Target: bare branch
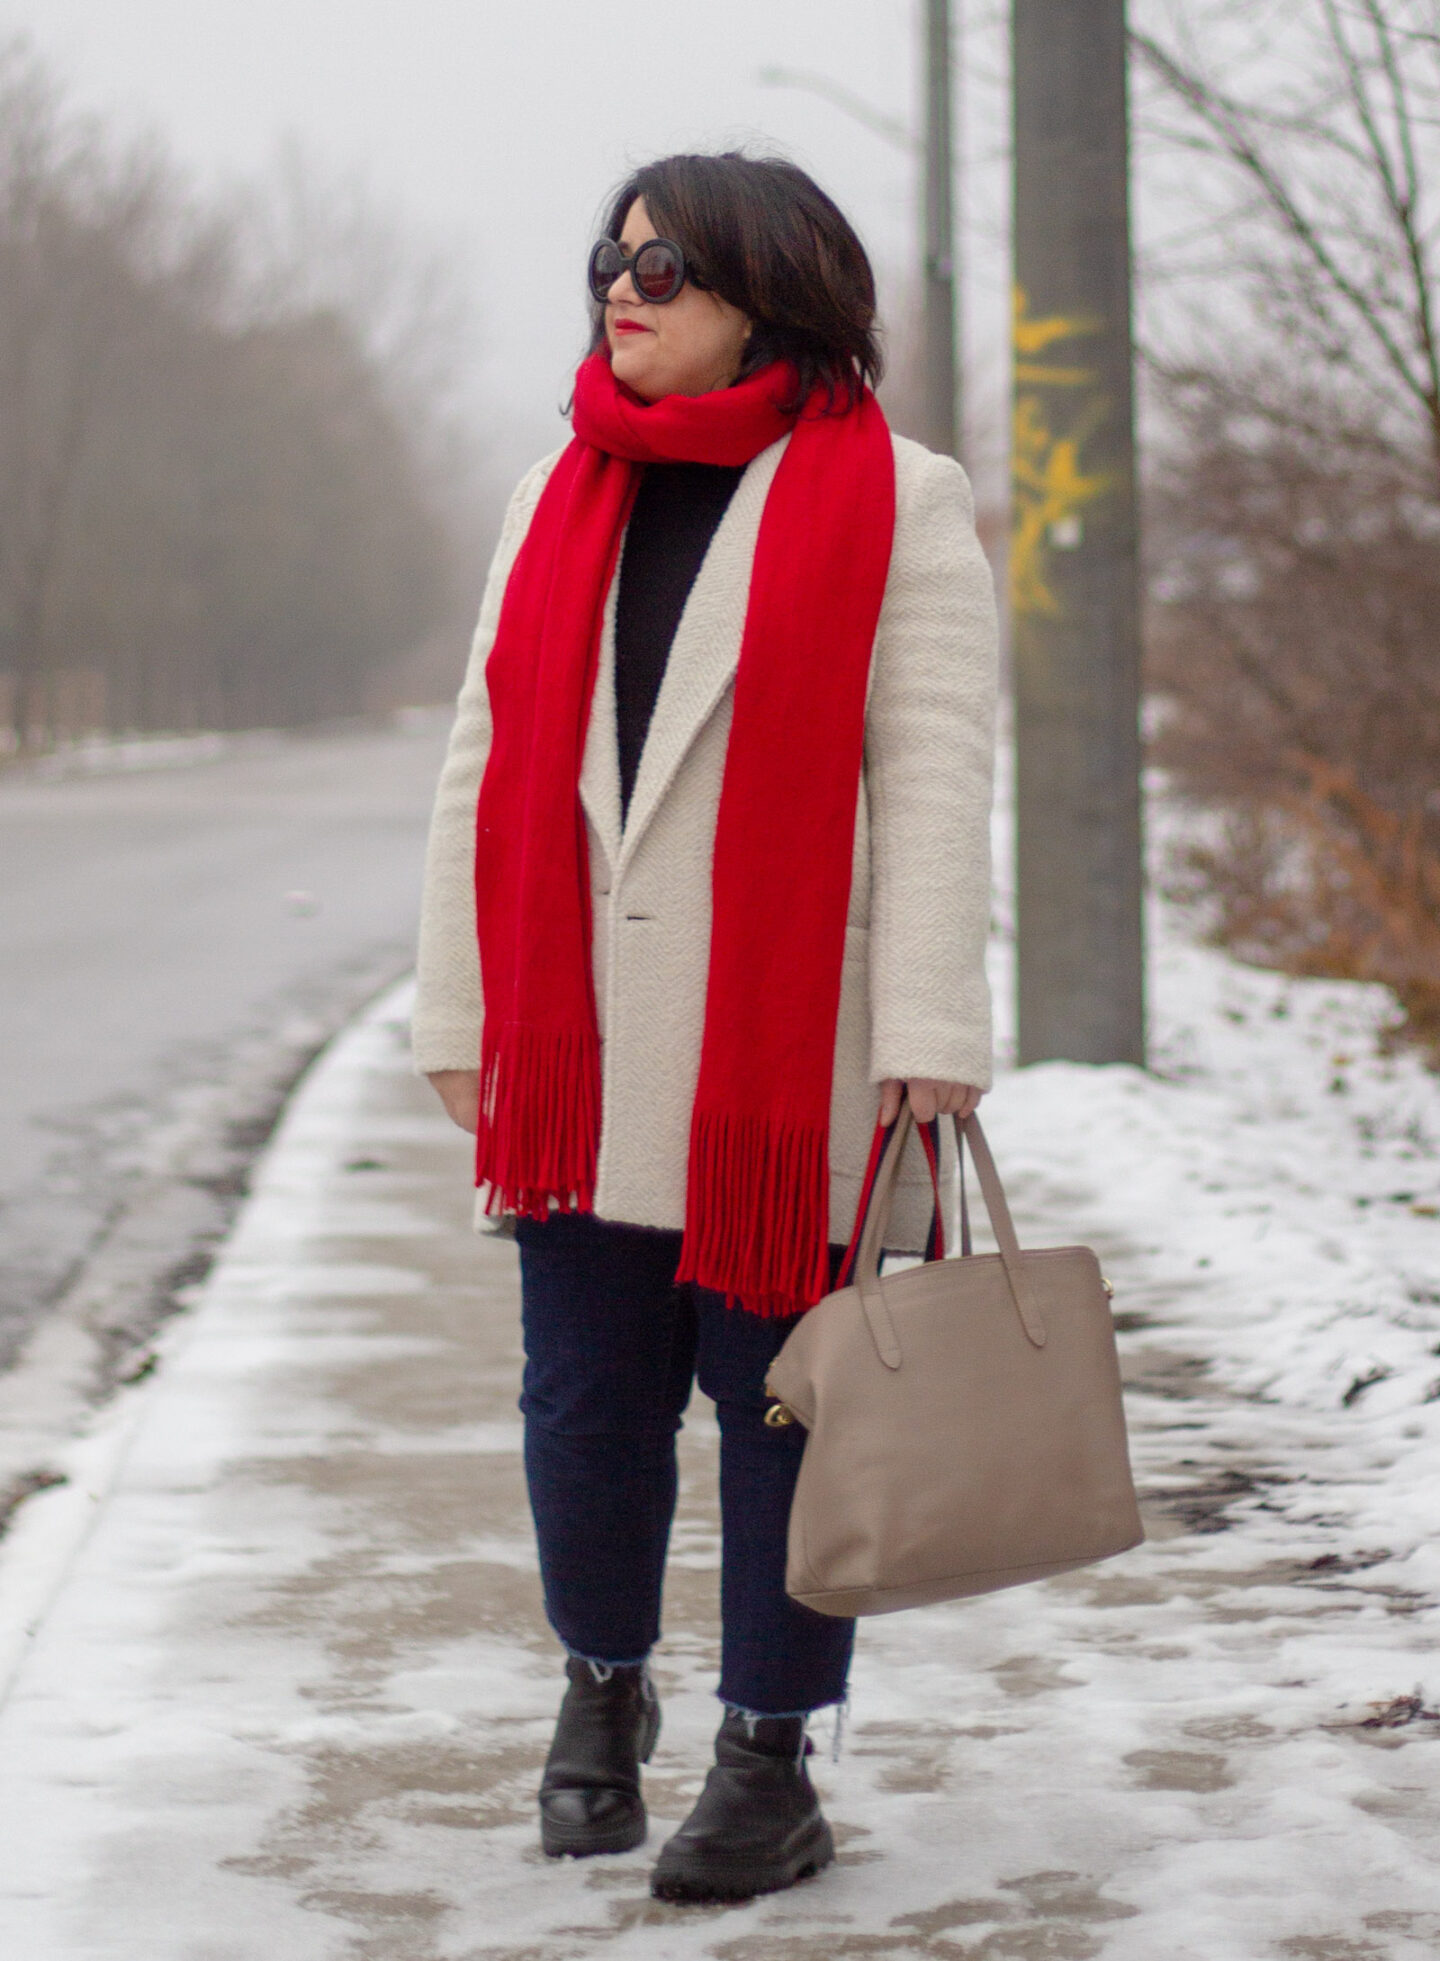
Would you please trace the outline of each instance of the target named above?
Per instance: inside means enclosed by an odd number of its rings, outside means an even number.
[[[1375,181],[1401,250],[1398,261],[1354,206],[1345,211],[1344,195],[1329,183],[1326,228],[1312,213],[1289,168],[1263,140],[1268,118],[1214,83],[1147,33],[1132,30],[1131,44],[1151,74],[1191,112],[1220,152],[1255,188],[1297,258],[1288,282],[1272,260],[1265,289],[1282,304],[1286,290],[1322,335],[1326,359],[1342,358],[1345,317],[1358,325],[1400,387],[1424,413],[1429,445],[1440,469],[1440,369],[1437,365],[1428,259],[1418,224],[1419,193],[1411,187],[1411,161],[1402,161],[1403,176],[1397,175],[1363,70],[1331,0],[1319,0],[1349,105],[1362,133],[1358,143],[1330,123],[1294,121],[1319,145]],[[1397,77],[1402,128],[1402,159],[1414,159],[1409,95]],[[1383,43],[1379,57],[1388,80],[1395,66],[1384,67],[1388,43]],[[1403,264],[1405,289],[1395,282]]]

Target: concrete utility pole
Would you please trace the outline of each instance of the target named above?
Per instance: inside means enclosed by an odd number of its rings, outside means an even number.
[[[1134,467],[1125,0],[1013,0],[1014,258],[1015,262],[1013,516],[1010,568],[1016,703],[1019,1061],[1144,1062],[1139,707],[1139,609]]]
[[[958,380],[954,217],[953,213],[952,50],[949,0],[925,0],[925,118],[924,141],[925,187],[924,303],[925,408],[928,444],[941,453],[958,456],[963,425]]]

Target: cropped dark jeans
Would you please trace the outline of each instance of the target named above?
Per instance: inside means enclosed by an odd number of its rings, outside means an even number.
[[[548,1618],[571,1655],[614,1665],[640,1662],[659,1638],[664,1566],[677,1489],[675,1438],[695,1380],[716,1403],[720,1428],[722,1700],[749,1713],[789,1716],[844,1701],[855,1623],[819,1614],[791,1600],[784,1589],[788,1514],[804,1442],[803,1429],[765,1425],[764,1374],[795,1322],[754,1317],[707,1290],[674,1283],[682,1236],[566,1214],[518,1224],[523,1289],[525,1461]]]

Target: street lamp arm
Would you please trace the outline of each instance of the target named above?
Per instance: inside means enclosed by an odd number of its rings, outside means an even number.
[[[878,109],[840,84],[817,72],[776,66],[767,66],[756,71],[756,79],[764,86],[795,88],[822,98],[893,145],[911,154],[917,154],[923,148],[920,138],[906,123]]]

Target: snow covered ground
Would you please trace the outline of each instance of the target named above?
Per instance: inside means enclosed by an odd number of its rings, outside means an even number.
[[[328,1052],[296,1099],[237,1231],[195,1310],[173,1326],[151,1379],[126,1392],[71,1455],[71,1482],[29,1501],[0,1561],[0,1653],[15,1664],[0,1727],[0,1953],[42,1961],[573,1961],[576,1956],[774,1961],[866,1956],[1154,1961],[1421,1961],[1440,1952],[1440,1555],[1434,1546],[1440,1422],[1440,1085],[1410,1057],[1376,1053],[1389,1005],[1379,991],[1259,975],[1191,944],[1177,914],[1152,910],[1153,1071],[1054,1064],[1002,1074],[985,1119],[1025,1240],[1095,1244],[1114,1286],[1149,1542],[1118,1561],[1044,1585],[870,1623],[862,1631],[845,1751],[817,1771],[842,1848],[835,1870],[788,1895],[735,1908],[677,1909],[648,1900],[645,1855],[552,1867],[535,1846],[533,1791],[559,1689],[555,1654],[539,1613],[513,1410],[518,1346],[512,1249],[467,1233],[466,1148],[407,1074],[401,997],[384,1002]],[[649,1781],[655,1844],[700,1783],[715,1712],[713,1423],[699,1410],[690,1427],[661,1678],[667,1725]]]
[[[1372,1554],[1387,1548],[1384,1581],[1440,1597],[1440,1284],[1440,1080],[1407,1048],[1385,1055],[1384,1030],[1397,1019],[1394,999],[1382,987],[1300,980],[1248,967],[1199,944],[1196,917],[1157,897],[1148,906],[1149,1066],[1146,1071],[1052,1063],[1003,1076],[984,1118],[1011,1182],[1038,1180],[1032,1212],[1048,1234],[1068,1215],[1134,1250],[1140,1269],[1117,1307],[1129,1329],[1170,1334],[1225,1387],[1265,1411],[1307,1413],[1320,1420],[1344,1462],[1346,1512]],[[1163,887],[1167,851],[1185,835],[1186,814],[1153,794],[1150,806],[1152,885]],[[1007,894],[997,891],[994,975],[1001,1054],[1010,1049]],[[997,863],[1009,862],[1003,793],[996,817]]]

